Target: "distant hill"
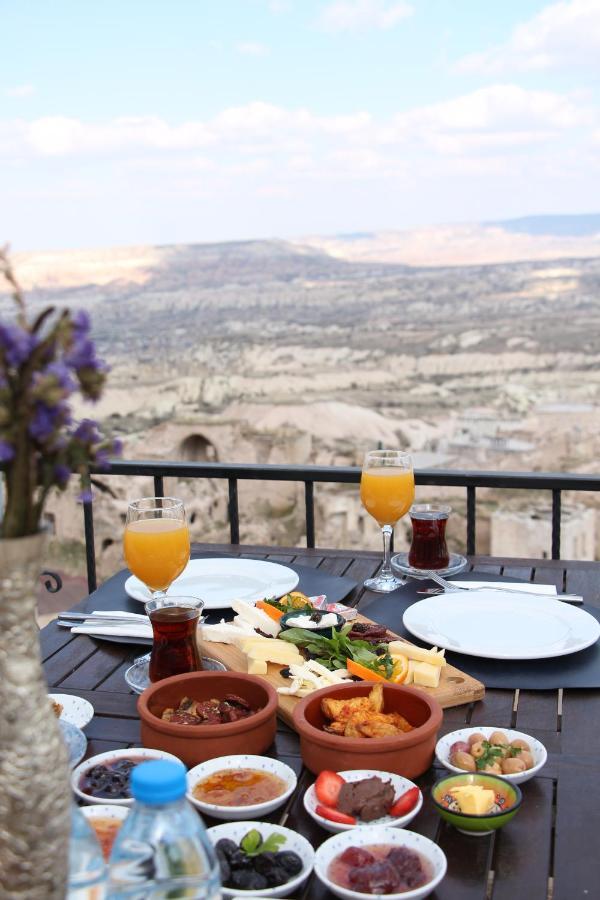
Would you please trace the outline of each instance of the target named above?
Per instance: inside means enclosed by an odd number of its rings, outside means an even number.
[[[513,219],[488,222],[483,224],[489,226],[500,227],[505,230],[513,233],[535,235],[543,235],[563,237],[577,237],[592,236],[600,233],[600,213],[593,214],[569,215],[541,215],[527,216]]]

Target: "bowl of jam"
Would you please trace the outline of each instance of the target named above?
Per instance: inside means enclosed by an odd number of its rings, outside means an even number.
[[[133,802],[130,789],[131,773],[136,765],[154,759],[168,759],[175,762],[182,763],[177,757],[164,751],[142,748],[131,748],[129,749],[108,751],[92,757],[79,764],[72,772],[71,785],[75,794],[86,803],[103,804],[114,804],[122,806],[131,806]]]

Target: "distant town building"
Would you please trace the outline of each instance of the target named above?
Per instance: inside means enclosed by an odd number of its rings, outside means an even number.
[[[500,556],[530,558],[549,558],[551,554],[551,507],[541,506],[528,511],[495,510],[491,516],[490,554],[494,556]],[[593,509],[581,506],[562,508],[561,541],[561,558],[576,560],[594,560],[596,555],[596,546],[595,525],[596,515]]]

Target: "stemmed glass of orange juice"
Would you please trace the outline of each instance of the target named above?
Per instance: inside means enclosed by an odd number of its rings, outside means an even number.
[[[395,576],[391,567],[391,540],[394,527],[398,520],[408,512],[414,500],[414,476],[411,455],[398,450],[377,450],[367,452],[362,469],[360,488],[361,501],[365,509],[378,523],[382,529],[384,548],[382,568],[376,577],[367,580],[363,583],[367,589],[378,592],[390,592],[405,583]]]
[[[183,501],[168,497],[150,497],[133,501],[129,504],[124,535],[124,553],[126,562],[131,572],[146,585],[153,597],[164,594],[173,581],[182,573],[190,558],[190,540]]]

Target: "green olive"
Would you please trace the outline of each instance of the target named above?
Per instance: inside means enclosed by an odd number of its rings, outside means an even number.
[[[509,758],[503,759],[501,765],[502,773],[506,775],[515,774],[526,771],[526,766],[524,761],[517,757]]]
[[[509,741],[507,737],[503,732],[499,731],[495,731],[489,736],[489,741],[492,745],[499,746],[509,746]]]
[[[474,744],[487,740],[484,734],[476,732],[470,735],[468,739],[468,742],[472,748]]]
[[[476,759],[483,757],[486,753],[486,749],[483,742],[479,741],[471,744],[471,752],[472,756]]]
[[[453,766],[468,771],[476,771],[476,766],[475,759],[471,754],[464,751],[457,751],[451,756],[450,761]]]
[[[516,739],[510,742],[510,746],[513,748],[522,749],[520,750],[531,752],[531,748],[529,744],[525,741],[521,739]]]
[[[495,762],[496,763],[489,764],[484,767],[483,771],[487,773],[497,774],[498,775],[502,775],[502,769],[499,763]]]
[[[525,765],[526,770],[530,769],[534,767],[535,763],[533,756],[530,751],[523,750],[516,758],[522,761]]]

